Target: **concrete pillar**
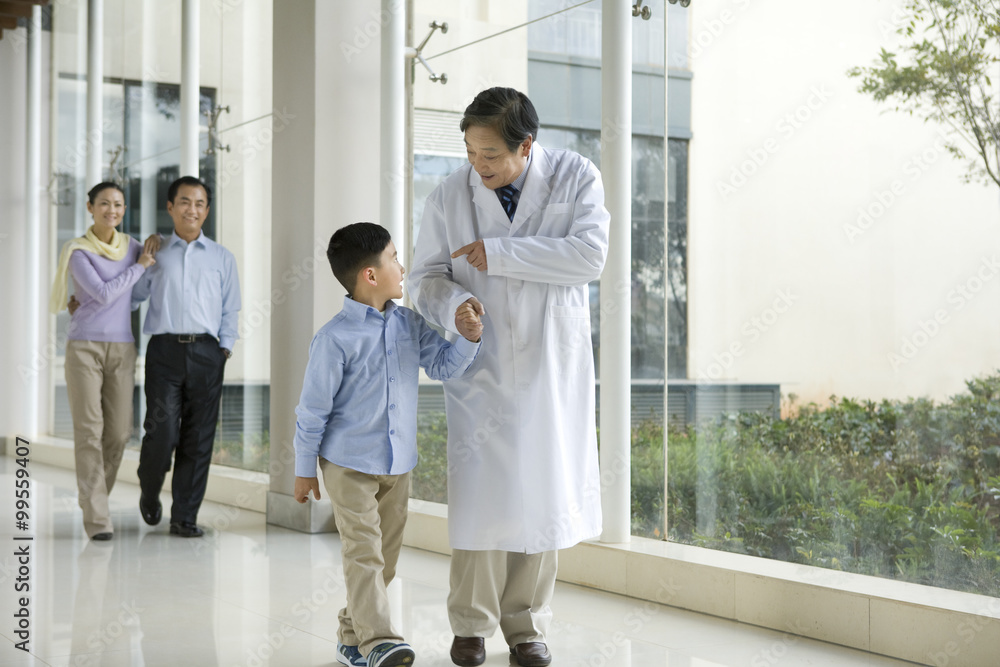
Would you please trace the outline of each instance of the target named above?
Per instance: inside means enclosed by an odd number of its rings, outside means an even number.
[[[183,0],[182,7],[180,116],[181,153],[180,170],[181,175],[199,176],[200,80],[200,0]]]
[[[40,6],[34,5],[28,26],[26,96],[25,197],[25,254],[36,267],[46,265],[41,260],[42,215],[41,154],[42,107],[41,102],[42,19]],[[26,312],[22,323],[26,330],[26,338],[35,356],[41,353],[39,347],[41,342],[40,327],[43,312],[47,311],[48,294],[43,298],[39,279],[29,279],[19,282],[26,291]],[[24,376],[26,383],[26,402],[27,412],[24,423],[30,429],[26,435],[36,436],[44,429],[40,421],[41,388],[48,388],[48,383],[42,382],[39,373],[29,373]]]
[[[300,505],[293,500],[295,408],[299,398],[311,339],[316,331],[341,309],[345,289],[334,279],[324,254],[332,231],[353,222],[382,220],[379,202],[383,170],[380,166],[380,38],[383,25],[379,0],[345,3],[314,0],[286,4],[273,15],[273,103],[288,115],[288,126],[274,136],[272,166],[272,273],[270,455],[270,487],[267,506],[268,522],[308,532],[333,530],[332,513],[328,500]]]
[[[86,126],[87,130],[87,159],[85,191],[103,180],[103,62],[103,0],[88,0],[87,27],[87,88],[86,92],[87,110]]]
[[[600,458],[604,530],[601,538],[602,542],[621,543],[630,541],[630,388],[631,262],[631,187],[632,9],[630,0],[603,0],[602,19],[602,105],[601,170],[605,188],[606,206],[611,215],[609,254],[601,280],[601,314],[608,313],[601,323],[600,370]]]
[[[380,224],[387,228],[394,240],[400,259],[405,259],[408,242],[406,234],[407,226],[404,213],[405,199],[405,186],[407,178],[404,131],[407,99],[404,74],[406,69],[405,40],[405,5],[399,0],[381,0],[381,15],[383,23],[381,35],[380,130],[382,174],[380,199],[382,208]]]

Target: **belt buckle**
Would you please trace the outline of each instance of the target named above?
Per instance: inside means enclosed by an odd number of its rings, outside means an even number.
[[[197,339],[197,335],[189,334],[183,335],[178,335],[178,343],[194,343]]]

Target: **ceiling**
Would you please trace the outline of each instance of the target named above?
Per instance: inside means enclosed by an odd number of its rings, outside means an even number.
[[[11,33],[18,28],[18,19],[30,19],[32,12],[33,5],[43,6],[48,4],[50,0],[0,0],[0,40],[10,36]]]

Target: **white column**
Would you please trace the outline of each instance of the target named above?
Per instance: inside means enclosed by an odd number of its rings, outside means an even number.
[[[48,265],[42,259],[40,246],[41,228],[40,204],[41,196],[41,63],[42,19],[40,6],[34,5],[28,26],[26,130],[25,223],[26,257],[30,258],[30,266],[43,267]],[[40,320],[43,315],[42,303],[48,304],[48,298],[42,299],[40,285],[44,277],[38,276],[23,283],[26,293],[26,310],[23,323],[32,359],[39,359],[41,350],[40,329]],[[32,438],[42,432],[44,426],[39,422],[41,398],[39,394],[40,388],[48,384],[39,382],[39,373],[26,373],[24,377],[27,399],[25,403],[28,413],[24,424],[32,431],[25,435]]]
[[[200,57],[199,41],[200,37],[200,0],[182,0],[181,69],[180,112],[181,154],[180,175],[199,176],[199,131],[200,81],[199,77]]]
[[[668,470],[669,384],[669,359],[670,303],[669,268],[670,264],[669,241],[669,214],[671,177],[669,139],[669,71],[670,67],[669,56],[669,6],[665,4],[664,9],[664,164],[665,171],[664,210],[664,344],[663,432],[664,483],[663,522],[663,535],[665,540],[669,534],[668,529],[669,525],[668,516],[669,499],[667,495],[669,474]]]
[[[401,260],[405,260],[408,244],[404,214],[406,173],[404,156],[405,140],[404,134],[406,102],[404,73],[406,64],[405,47],[405,5],[397,0],[381,0],[381,15],[384,21],[381,34],[380,123],[380,162],[381,166],[380,197],[380,223],[390,231]]]
[[[274,134],[272,166],[272,219],[296,221],[294,225],[274,225],[270,239],[272,303],[271,327],[270,454],[270,483],[267,506],[267,522],[308,532],[333,530],[332,506],[326,501],[301,505],[293,500],[295,409],[301,392],[309,345],[315,332],[340,310],[344,291],[330,270],[325,253],[330,236],[338,228],[354,222],[378,220],[385,210],[379,201],[383,171],[379,151],[371,151],[372,138],[380,134],[380,118],[370,111],[370,102],[380,95],[381,55],[375,44],[357,42],[379,25],[380,0],[333,2],[326,0],[304,0],[282,4],[282,11],[274,13],[273,32],[274,57],[273,94],[277,106],[292,118],[283,130]],[[344,44],[359,49],[345,55]],[[330,155],[346,155],[350,159],[331,159]]]
[[[103,180],[103,72],[103,0],[88,0],[87,77],[87,159],[85,191]]]
[[[602,21],[602,103],[601,170],[605,187],[606,205],[611,215],[609,256],[601,278],[600,413],[600,458],[604,527],[602,542],[621,543],[630,541],[630,436],[631,204],[631,108],[632,90],[631,69],[632,49],[630,0],[603,0]]]
[[[134,111],[153,116],[156,112],[155,101],[157,82],[155,78],[157,71],[157,29],[155,5],[149,1],[141,3],[141,22],[142,44],[141,48],[142,68],[142,94],[140,108]],[[147,159],[137,166],[141,176],[140,238],[144,239],[156,232],[157,200],[157,160]],[[129,162],[152,155],[157,131],[154,123],[144,122],[141,125],[141,155],[128,156]],[[140,400],[144,402],[144,392],[140,392]],[[144,307],[148,304],[148,300],[143,302]]]
[[[140,108],[136,112],[156,116],[156,93],[157,81],[154,77],[159,70],[157,60],[157,29],[155,5],[149,0],[145,0],[141,7],[142,55],[142,94]],[[157,159],[147,159],[137,166],[141,177],[140,240],[144,240],[157,231]],[[141,154],[129,157],[130,161],[153,154],[157,132],[155,123],[143,122],[141,126]],[[139,339],[139,355],[136,367],[136,385],[144,385],[146,352],[150,335],[142,332],[140,326]],[[147,408],[145,391],[138,391],[139,414],[144,415]],[[140,304],[139,321],[144,323],[148,312],[149,299]]]
[[[414,142],[413,129],[414,105],[412,71],[413,60],[407,56],[407,62],[404,66],[404,156],[405,160],[404,183],[403,223],[406,237],[406,249],[399,251],[401,259],[408,270],[412,265],[413,230],[412,216],[414,197],[413,183],[414,165]],[[414,37],[414,0],[405,0],[404,5],[405,20],[404,41],[405,45],[412,45]],[[404,304],[412,308],[408,290],[404,290]]]

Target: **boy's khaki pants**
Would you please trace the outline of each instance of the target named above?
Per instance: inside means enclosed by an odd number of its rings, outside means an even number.
[[[342,557],[348,604],[339,613],[338,641],[346,645],[358,646],[362,655],[367,656],[374,647],[385,642],[402,643],[403,638],[392,626],[386,588],[394,577],[407,516],[411,474],[393,475],[370,475],[337,465],[320,457],[319,461],[326,489],[334,508],[335,519],[342,543]]]
[[[73,422],[75,463],[78,488],[78,501],[83,513],[84,526],[88,537],[114,530],[109,511],[109,495],[115,483],[124,450],[133,433],[133,398],[136,350],[134,343],[69,340],[66,345],[65,372],[69,404]]]

